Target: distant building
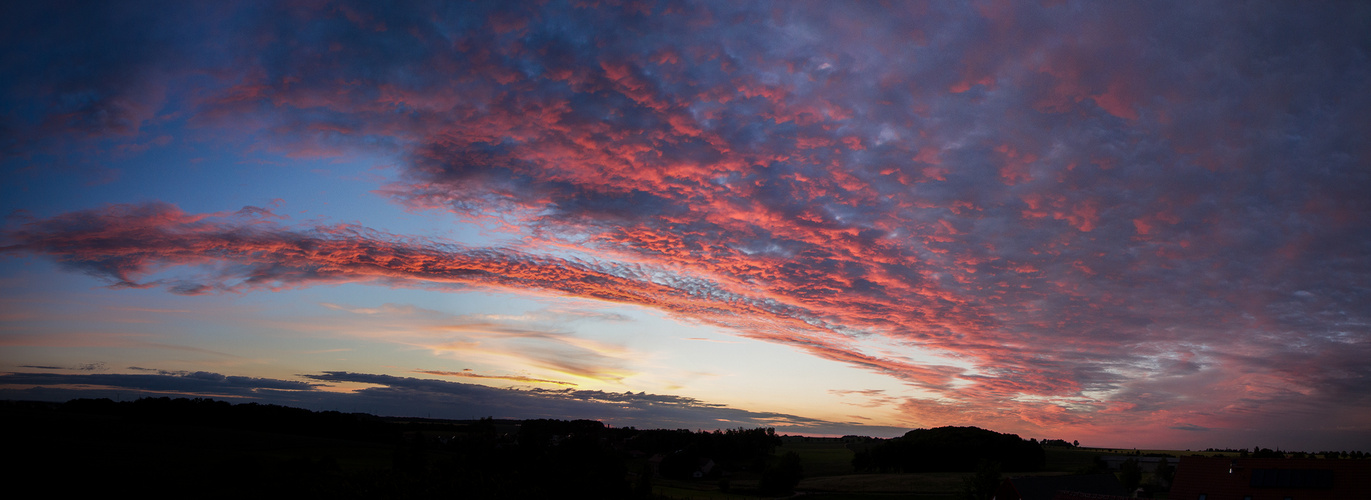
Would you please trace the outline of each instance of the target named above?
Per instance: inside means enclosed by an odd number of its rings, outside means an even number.
[[[1118,481],[1113,474],[1089,474],[1085,475],[1041,476],[1028,476],[1005,479],[995,493],[994,500],[1051,500],[1068,498],[1073,499],[1100,499],[1105,500],[1126,499],[1130,497],[1129,493]]]
[[[1181,457],[1169,496],[1170,500],[1363,500],[1371,498],[1371,460],[1333,459],[1230,458],[1216,457]]]

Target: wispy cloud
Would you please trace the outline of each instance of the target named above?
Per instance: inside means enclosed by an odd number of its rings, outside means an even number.
[[[578,385],[571,382],[535,378],[524,376],[510,375],[506,376],[496,375],[485,375],[476,373],[470,369],[465,369],[457,372],[449,371],[425,370],[413,370],[414,373],[451,377],[456,377],[505,380],[520,382],[539,383],[572,386]]]
[[[603,382],[617,382],[636,373],[631,359],[641,356],[620,345],[585,338],[566,329],[572,323],[589,318],[623,322],[622,316],[594,311],[580,311],[545,309],[517,315],[471,314],[456,315],[406,305],[388,304],[373,308],[361,308],[332,304],[323,304],[327,308],[361,316],[340,320],[333,318],[310,319],[305,327],[326,331],[334,335],[354,335],[424,349],[444,356],[500,364],[513,371],[533,370],[543,374],[553,373]]]
[[[132,307],[110,307],[111,310],[134,312],[163,313],[189,313],[193,311],[187,309],[160,309],[154,308]]]

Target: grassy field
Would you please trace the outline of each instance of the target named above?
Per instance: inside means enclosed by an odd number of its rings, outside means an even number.
[[[793,452],[800,456],[802,466],[806,477],[828,476],[852,474],[854,471],[852,465],[854,453],[846,448],[846,444],[835,440],[813,440],[806,442],[787,442],[781,447],[777,448],[775,454],[780,455],[789,452]]]
[[[964,478],[969,477],[971,473],[896,473],[892,474],[854,474],[842,476],[810,477],[802,480],[797,489],[807,491],[823,492],[880,493],[896,493],[939,496],[953,494],[962,488]]]
[[[758,496],[720,492],[717,487],[706,487],[699,485],[695,487],[689,487],[677,484],[653,484],[653,495],[658,498],[677,500],[755,500]]]
[[[928,473],[924,474],[853,474],[837,476],[807,477],[795,488],[807,498],[813,497],[838,500],[949,500],[955,498],[962,486],[962,478],[970,474],[950,473]],[[687,482],[663,480],[654,481],[653,492],[656,497],[677,500],[739,500],[760,498],[754,494],[757,486],[757,480],[734,480],[730,482],[733,492],[725,493],[720,491],[716,481]]]
[[[1044,447],[1046,459],[1045,471],[1064,473],[1073,473],[1090,467],[1094,465],[1095,458],[1107,454],[1096,451],[1078,448]]]

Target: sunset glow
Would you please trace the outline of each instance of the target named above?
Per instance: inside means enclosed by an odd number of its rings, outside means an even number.
[[[542,3],[201,2],[6,5],[0,24],[0,209],[0,398],[53,399],[179,394],[383,414],[463,418],[596,418],[616,426],[707,429],[765,425],[787,433],[893,436],[916,427],[967,425],[1094,446],[1371,448],[1371,10],[1363,3],[1091,2],[553,2]]]

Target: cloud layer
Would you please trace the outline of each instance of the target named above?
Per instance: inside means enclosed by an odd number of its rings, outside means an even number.
[[[896,4],[856,3],[633,3],[613,7],[554,2],[534,8],[485,5],[386,7],[358,4],[244,6],[225,13],[170,9],[131,19],[150,30],[106,49],[79,42],[118,29],[121,15],[57,22],[58,12],[25,6],[4,44],[40,55],[6,59],[3,128],[7,158],[36,159],[82,154],[131,154],[163,137],[244,144],[296,157],[331,157],[369,150],[399,157],[402,172],[375,192],[413,210],[448,213],[507,236],[504,247],[477,247],[349,225],[292,224],[263,209],[196,215],[164,203],[108,206],[15,222],[5,232],[5,251],[45,255],[123,288],[159,286],[184,294],[254,291],[343,282],[489,287],[568,295],[650,307],[898,378],[931,396],[899,403],[915,422],[1109,430],[1140,421],[1155,429],[1276,427],[1307,412],[1333,412],[1330,426],[1368,431],[1371,305],[1371,120],[1370,10],[1364,5],[1057,3]],[[921,353],[944,356],[947,364],[919,362]],[[890,349],[856,348],[872,338]]]
[[[619,427],[708,429],[746,427],[774,427],[783,432],[831,434],[878,431],[883,436],[896,436],[904,431],[897,428],[864,426],[849,422],[834,422],[781,413],[749,411],[678,396],[628,392],[618,393],[588,390],[504,389],[448,381],[347,372],[329,372],[299,376],[309,382],[263,378],[235,377],[209,372],[162,372],[125,375],[106,374],[0,373],[0,397],[19,400],[33,400],[116,397],[124,400],[173,394],[288,405],[305,408],[371,412],[386,416],[430,416],[435,418],[468,419],[487,417],[524,419],[539,418],[600,420]],[[329,383],[358,383],[370,386],[354,392],[337,392],[322,390]]]

